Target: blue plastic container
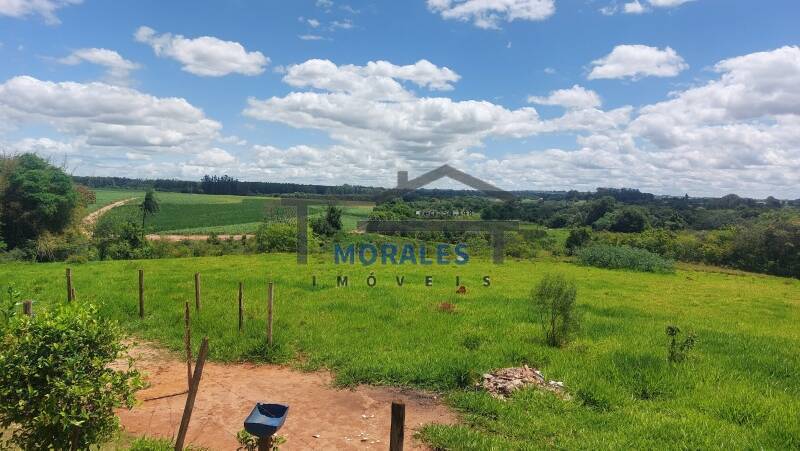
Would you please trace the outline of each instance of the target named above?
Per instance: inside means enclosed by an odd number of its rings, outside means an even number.
[[[247,432],[257,437],[262,438],[272,436],[281,428],[285,421],[288,413],[289,406],[280,404],[257,403],[247,418],[244,423],[244,427]]]

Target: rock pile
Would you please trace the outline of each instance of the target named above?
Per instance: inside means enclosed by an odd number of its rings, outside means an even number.
[[[562,395],[564,394],[564,387],[563,382],[557,381],[547,381],[539,370],[524,365],[523,367],[515,367],[499,369],[491,373],[484,374],[481,381],[478,385],[497,398],[502,399],[510,395],[515,391],[524,387],[534,385],[543,389]]]

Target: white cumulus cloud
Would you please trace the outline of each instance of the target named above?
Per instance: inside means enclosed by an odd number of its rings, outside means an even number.
[[[638,0],[633,1],[625,4],[624,3],[623,10],[626,14],[641,14],[647,11],[647,10]]]
[[[592,62],[592,69],[588,77],[590,79],[620,79],[625,78],[638,79],[649,76],[660,77],[673,77],[689,67],[682,57],[674,50],[669,47],[661,49],[644,45],[618,45],[606,56]]]
[[[59,59],[59,63],[70,65],[76,65],[82,62],[87,62],[105,67],[108,71],[107,76],[108,80],[115,83],[127,84],[131,72],[139,67],[139,65],[131,61],[125,59],[118,53],[112,50],[100,48],[87,48],[76,50],[66,57]]]
[[[556,90],[552,92],[546,97],[532,96],[528,97],[528,102],[543,105],[548,105],[561,106],[570,109],[583,109],[596,108],[600,107],[602,103],[599,95],[595,92],[575,84],[572,88]]]
[[[260,52],[256,51],[248,52],[239,42],[227,41],[209,36],[204,36],[196,38],[187,38],[181,35],[173,35],[169,33],[158,34],[151,28],[144,26],[138,29],[135,34],[135,40],[150,45],[158,56],[173,58],[183,64],[182,70],[196,75],[203,76],[217,77],[235,73],[251,76],[262,74],[270,60]]]
[[[626,14],[633,14],[637,15],[647,13],[657,9],[669,9],[677,7],[695,0],[633,0],[625,2],[620,9],[619,5],[615,2],[600,8],[600,12],[605,15],[613,15],[620,11]]]
[[[671,8],[676,7],[694,0],[647,0],[653,7],[664,8]]]
[[[546,19],[555,14],[555,0],[428,0],[427,5],[430,11],[438,13],[445,19],[453,19],[463,21],[472,21],[475,26],[486,29],[497,29],[501,21],[511,22],[515,20],[538,21]]]
[[[231,165],[237,161],[236,157],[223,149],[217,148],[212,148],[200,152],[189,164],[200,166],[209,167],[218,167]]]
[[[432,90],[452,90],[452,84],[460,79],[459,75],[447,67],[439,67],[426,60],[421,60],[413,64],[401,66],[384,61],[370,62],[365,66],[345,65],[339,66],[328,60],[312,59],[300,64],[289,66],[283,80],[288,84],[295,87],[311,87],[336,92],[342,92],[363,97],[390,99],[405,99],[411,95],[400,82],[407,81]]]
[[[0,84],[0,114],[6,117],[6,121],[17,126],[29,124],[42,124],[51,126],[60,133],[70,135],[81,140],[90,146],[105,147],[133,147],[177,150],[214,139],[218,136],[221,124],[204,116],[203,111],[181,98],[159,98],[128,88],[97,82],[87,83],[43,81],[29,76],[17,76]]]
[[[52,25],[60,23],[59,19],[55,14],[57,10],[66,6],[78,4],[82,3],[82,0],[0,0],[0,15],[3,15],[18,18],[22,18],[32,15],[38,15],[42,17],[46,23]]]

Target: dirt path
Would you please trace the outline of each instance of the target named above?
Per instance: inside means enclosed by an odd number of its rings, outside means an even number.
[[[150,241],[162,241],[177,242],[186,240],[193,241],[206,241],[209,237],[209,235],[181,235],[169,234],[167,235],[151,234],[146,235],[146,239]],[[256,235],[250,234],[221,234],[216,236],[221,241],[227,240],[232,237],[235,240],[241,240],[242,236],[246,236],[248,240]]]
[[[286,367],[271,365],[230,364],[206,363],[186,442],[214,450],[233,450],[237,448],[236,433],[243,428],[243,421],[258,401],[284,403],[290,406],[286,423],[280,433],[288,439],[280,450],[333,449],[386,449],[388,445],[391,400],[402,399],[406,405],[406,449],[426,448],[412,438],[414,431],[424,424],[433,423],[454,424],[457,417],[433,394],[393,388],[360,386],[353,390],[341,390],[331,387],[332,377],[326,372],[303,373]],[[160,350],[139,345],[130,353],[138,359],[137,366],[147,373],[151,386],[137,395],[142,402],[133,409],[118,412],[124,429],[131,434],[170,438],[176,435],[185,402],[186,394],[145,401],[154,398],[184,392],[187,385],[186,364]]]
[[[123,205],[127,203],[136,199],[135,197],[114,202],[99,209],[89,214],[83,218],[82,223],[87,234],[91,235],[91,232],[94,226],[102,215],[103,215],[112,209]]]

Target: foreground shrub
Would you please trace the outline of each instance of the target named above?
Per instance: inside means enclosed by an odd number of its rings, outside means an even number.
[[[645,250],[625,246],[594,245],[580,249],[575,253],[582,264],[603,268],[616,269],[627,269],[644,272],[667,273],[674,272],[674,262],[658,255]]]
[[[666,334],[671,338],[668,346],[667,359],[670,363],[681,363],[687,359],[689,351],[693,348],[696,341],[696,336],[692,333],[688,333],[686,337],[682,341],[678,337],[681,332],[679,327],[672,325],[666,327]]]
[[[547,344],[551,346],[561,346],[567,343],[570,337],[577,329],[579,325],[579,319],[575,308],[576,304],[577,288],[573,281],[569,281],[561,275],[547,275],[531,293],[533,304],[545,333]]]
[[[0,343],[0,407],[0,429],[8,429],[5,436],[7,443],[0,443],[0,449],[14,445],[25,450],[42,449],[88,449],[90,445],[99,444],[111,439],[120,424],[114,413],[114,408],[134,406],[134,392],[143,386],[139,374],[128,365],[127,369],[113,369],[109,365],[123,354],[125,347],[120,343],[121,333],[116,325],[100,319],[93,308],[65,308],[53,313],[42,311],[34,319],[27,316],[16,318],[7,329]]]

